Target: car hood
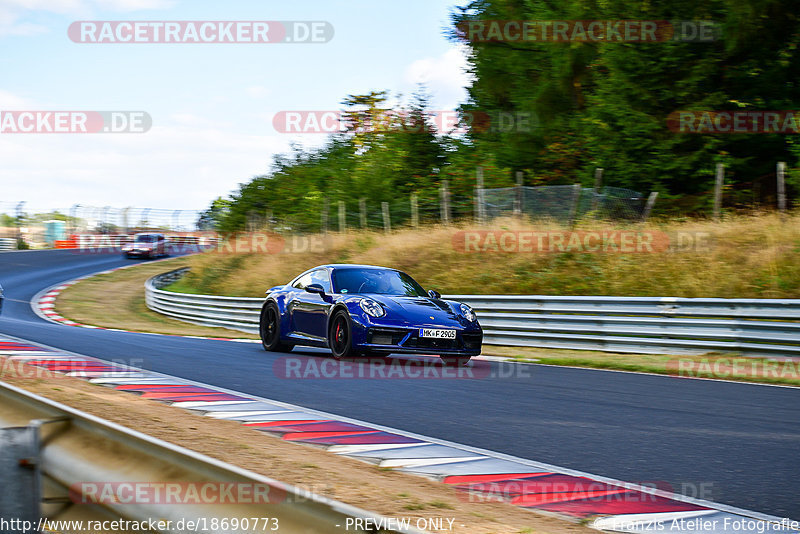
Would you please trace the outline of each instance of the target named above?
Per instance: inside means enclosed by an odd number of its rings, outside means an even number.
[[[441,299],[434,299],[427,297],[414,297],[379,295],[365,295],[365,297],[371,298],[381,303],[392,316],[396,314],[413,323],[426,324],[442,324],[461,323],[459,316],[449,302]]]

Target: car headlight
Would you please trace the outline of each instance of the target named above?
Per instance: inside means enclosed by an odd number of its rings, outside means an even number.
[[[463,316],[470,322],[474,322],[476,319],[476,315],[472,309],[467,305],[462,303],[460,306],[460,310]]]
[[[362,310],[370,316],[377,318],[381,317],[385,315],[385,310],[379,303],[371,299],[365,298],[360,300],[359,304]]]

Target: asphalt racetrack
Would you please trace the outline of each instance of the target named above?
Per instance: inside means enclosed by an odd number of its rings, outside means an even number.
[[[796,485],[800,477],[800,389],[580,369],[474,362],[476,379],[288,379],[275,372],[275,361],[287,355],[264,352],[260,345],[96,330],[52,324],[41,319],[30,308],[30,299],[43,288],[83,275],[132,263],[117,254],[82,254],[67,250],[0,253],[0,281],[7,296],[0,319],[0,333],[104,359],[121,361],[151,370],[434,437],[618,479],[670,488],[688,495],[778,516],[800,519],[800,493]],[[325,352],[297,349],[293,352],[324,361]]]

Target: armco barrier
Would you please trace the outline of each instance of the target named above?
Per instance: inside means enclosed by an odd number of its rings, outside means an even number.
[[[0,251],[17,250],[17,240],[12,238],[0,238]]]
[[[800,357],[800,299],[740,299],[651,297],[452,295],[446,298],[466,303],[475,309],[484,328],[485,344],[653,354],[700,354],[710,352],[738,352],[748,355]],[[257,334],[263,298],[229,297],[175,293],[161,289],[184,274],[186,268],[152,277],[145,284],[146,302],[150,309],[174,318],[198,324],[228,328]]]

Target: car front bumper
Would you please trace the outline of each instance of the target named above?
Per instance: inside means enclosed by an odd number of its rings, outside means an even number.
[[[152,255],[154,251],[151,249],[131,249],[123,251],[124,254],[128,256],[147,256]]]
[[[426,326],[426,328],[456,329],[456,339],[445,339],[423,338],[419,336],[420,327],[409,327],[362,325],[355,326],[354,345],[359,349],[387,353],[423,353],[452,356],[476,356],[481,353],[483,336],[483,332],[479,325],[471,325],[467,328],[454,328],[450,326]]]

